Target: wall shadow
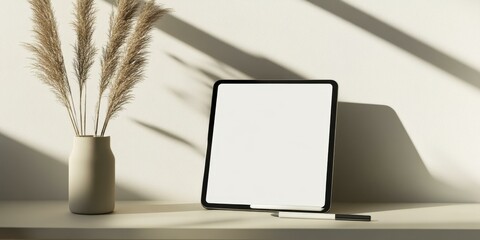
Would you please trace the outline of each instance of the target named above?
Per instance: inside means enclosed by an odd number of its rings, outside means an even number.
[[[386,41],[411,54],[439,69],[480,89],[480,71],[469,65],[445,53],[398,29],[393,26],[386,23],[377,18],[354,7],[343,1],[333,0],[307,0],[307,1],[320,8]]]
[[[54,158],[0,133],[0,200],[68,200],[68,169],[67,165]],[[148,200],[146,197],[134,191],[121,186],[117,184],[116,189],[116,200]]]
[[[170,14],[169,14],[155,24],[155,27],[177,39],[221,62],[228,65],[249,76],[258,79],[269,79],[273,78],[294,79],[301,79],[303,77],[297,73],[268,59],[250,54],[215,37]]]
[[[207,116],[209,115],[211,102],[213,84],[220,79],[229,79],[229,77],[222,77],[207,70],[203,68],[186,62],[179,57],[173,54],[167,53],[170,58],[187,70],[199,74],[199,76],[192,77],[190,84],[198,84],[197,88],[193,87],[185,88],[177,88],[169,87],[169,90],[173,95],[186,104],[191,108],[192,108]]]
[[[409,136],[394,110],[389,106],[340,102],[338,106],[335,159],[334,164],[333,197],[334,202],[473,202],[474,198],[469,193],[450,186],[435,179],[428,171]]]
[[[132,119],[132,121],[141,126],[154,132],[171,140],[186,146],[202,156],[205,154],[204,150],[200,148],[191,142],[186,139],[179,136],[167,130],[142,121],[136,119]]]
[[[208,79],[208,85],[204,85],[210,88],[212,87],[214,82],[220,79],[222,79],[222,77],[207,70],[200,67],[195,66],[186,62],[182,59],[174,54],[168,53],[167,54],[171,59],[175,61],[179,64],[185,66],[185,67],[196,71],[201,74],[207,79]]]

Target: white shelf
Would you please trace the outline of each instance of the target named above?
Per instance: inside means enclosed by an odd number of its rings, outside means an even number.
[[[327,239],[417,239],[480,239],[480,204],[414,204],[410,203],[396,204],[335,204],[332,209],[338,213],[347,213],[370,214],[373,222],[361,222],[295,219],[284,219],[273,217],[271,213],[259,212],[205,210],[197,203],[137,202],[117,202],[115,212],[107,215],[76,215],[69,212],[67,202],[43,201],[19,201],[15,202],[0,202],[0,238],[95,239],[293,239],[317,239],[321,237]]]

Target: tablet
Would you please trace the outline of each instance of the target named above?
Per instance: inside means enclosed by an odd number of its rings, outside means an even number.
[[[203,206],[208,209],[249,209],[253,210],[323,212],[327,211],[330,205],[337,97],[338,86],[334,80],[219,80],[214,84],[210,118],[206,159],[201,200]]]

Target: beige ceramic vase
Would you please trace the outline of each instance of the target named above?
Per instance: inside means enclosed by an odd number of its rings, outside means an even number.
[[[110,137],[79,136],[74,139],[73,149],[69,158],[69,208],[72,213],[81,214],[103,214],[113,212],[115,203],[115,159],[110,147]]]

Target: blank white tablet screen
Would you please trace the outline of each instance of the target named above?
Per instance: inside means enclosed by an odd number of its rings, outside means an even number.
[[[218,85],[216,103],[206,199],[207,203],[228,204],[266,205],[321,207],[325,204],[331,112],[333,87],[329,84],[303,84],[287,83],[263,84],[255,83],[229,84]]]

